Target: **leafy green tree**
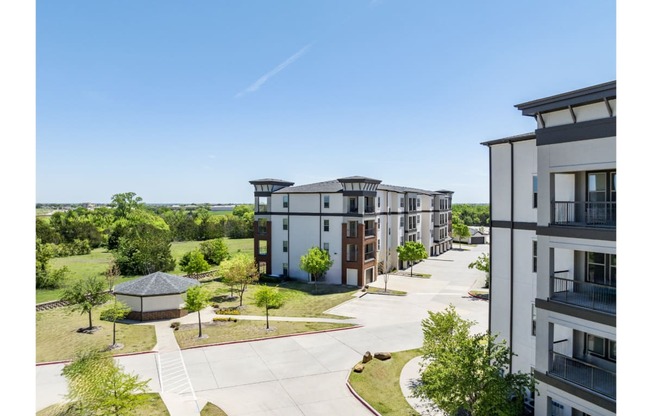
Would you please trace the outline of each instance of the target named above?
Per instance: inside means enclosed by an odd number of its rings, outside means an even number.
[[[238,253],[227,260],[223,261],[219,268],[219,272],[222,277],[224,282],[228,285],[236,288],[239,298],[240,303],[239,306],[242,307],[244,293],[249,285],[258,281],[259,279],[259,273],[254,259],[249,255],[242,253]]]
[[[254,206],[251,204],[243,204],[241,205],[236,205],[232,211],[232,215],[238,217],[242,217],[247,213],[253,213],[254,211]]]
[[[182,270],[190,275],[194,275],[210,270],[210,265],[205,259],[203,254],[198,248],[189,252],[185,253],[179,263]]]
[[[56,229],[52,226],[51,222],[42,218],[36,218],[36,238],[41,240],[42,243],[50,243],[57,244],[61,242],[62,238]]]
[[[133,211],[144,207],[144,203],[142,203],[142,198],[138,196],[133,192],[129,192],[123,193],[116,194],[112,196],[110,205],[114,210],[114,214],[116,218],[125,218]]]
[[[269,309],[278,309],[283,305],[284,301],[283,297],[281,293],[277,288],[273,288],[268,286],[261,286],[254,295],[254,299],[256,306],[265,308],[266,318],[266,329],[269,329]]]
[[[36,282],[36,289],[55,289],[60,287],[69,271],[66,266],[58,269],[54,269],[50,266],[49,262],[54,256],[52,245],[42,243],[40,239],[36,238],[36,268],[35,272]]]
[[[202,222],[201,227],[201,234],[203,239],[207,240],[218,239],[226,236],[225,228],[227,220],[227,216],[223,215],[210,215],[207,219]]]
[[[61,299],[69,304],[69,308],[73,311],[78,311],[82,314],[87,313],[89,320],[89,325],[87,329],[90,331],[93,329],[92,320],[92,309],[109,301],[110,295],[106,290],[105,285],[103,280],[96,276],[92,276],[86,279],[78,280],[69,287],[65,289]]]
[[[199,333],[198,337],[201,339],[202,335],[201,310],[205,308],[210,305],[211,294],[204,286],[198,285],[190,288],[186,293],[185,308],[190,312],[197,312],[198,314]]]
[[[223,238],[218,238],[205,241],[200,243],[199,248],[205,259],[211,264],[219,266],[222,261],[228,259],[229,255],[229,250]]]
[[[427,251],[422,243],[414,241],[408,241],[403,245],[397,247],[397,251],[399,255],[399,260],[409,262],[410,266],[410,274],[412,277],[412,269],[414,262],[422,260],[428,257]]]
[[[172,271],[177,264],[171,253],[171,236],[169,228],[163,219],[150,212],[142,210],[136,210],[131,212],[127,218],[119,221],[120,235],[117,246],[114,252],[115,259],[123,275],[142,275],[152,273],[156,271]]]
[[[147,397],[143,394],[148,391],[147,385],[149,380],[141,381],[137,375],[125,373],[123,368],[117,364],[109,354],[92,350],[79,353],[74,360],[63,368],[62,375],[66,378],[68,386],[67,399],[73,402],[73,408],[75,414],[86,415],[115,415],[119,416],[134,415],[137,408],[147,401]]]
[[[470,269],[474,268],[485,273],[486,278],[485,283],[485,288],[488,288],[490,283],[490,258],[486,253],[482,253],[476,260],[468,265],[469,270]]]
[[[317,247],[312,247],[305,255],[301,256],[299,265],[300,269],[308,273],[309,273],[311,280],[316,284],[319,279],[327,273],[327,272],[332,266],[334,262],[331,258],[328,251]]]
[[[457,222],[452,224],[453,234],[458,240],[460,245],[460,250],[462,243],[462,239],[470,237],[470,231],[467,225],[461,222]]]
[[[110,348],[116,348],[120,345],[116,343],[116,321],[123,319],[131,312],[131,308],[123,302],[117,301],[114,295],[114,302],[111,303],[109,307],[104,310],[100,315],[100,319],[105,320],[112,322],[113,339]]]
[[[412,389],[416,397],[427,399],[446,414],[472,416],[497,415],[514,416],[521,415],[524,407],[524,399],[529,391],[535,391],[535,382],[532,374],[516,373],[508,373],[508,366],[512,353],[504,342],[498,343],[495,336],[489,333],[471,334],[470,329],[476,322],[462,319],[451,305],[441,312],[435,313],[428,311],[429,316],[422,321],[424,344],[422,348],[424,359],[420,373],[420,383]]]
[[[451,208],[453,214],[459,218],[461,222],[469,226],[477,226],[481,225],[488,226],[490,218],[490,206],[487,204],[453,204]]]

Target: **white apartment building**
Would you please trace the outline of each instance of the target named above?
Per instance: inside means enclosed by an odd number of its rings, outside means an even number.
[[[255,188],[254,250],[256,259],[263,273],[309,281],[311,277],[299,267],[301,257],[312,247],[319,247],[328,251],[335,263],[322,279],[327,283],[360,286],[376,280],[379,273],[396,268],[403,268],[398,259],[396,248],[408,241],[420,241],[432,257],[451,249],[452,244],[451,233],[452,227],[451,202],[453,192],[445,190],[433,191],[382,184],[380,180],[359,176],[353,176],[329,181],[296,186],[291,182],[275,179],[262,179],[249,181]]]
[[[516,355],[512,359],[511,372],[534,372],[539,394],[532,400],[535,415],[557,416],[616,415],[616,81],[515,105],[524,115],[533,117],[537,123],[535,132],[482,143],[489,148],[490,160],[491,248],[490,331],[506,341]]]

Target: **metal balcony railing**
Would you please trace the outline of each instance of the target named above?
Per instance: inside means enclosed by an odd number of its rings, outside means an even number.
[[[369,237],[377,235],[376,234],[375,229],[365,229],[365,237]]]
[[[348,213],[358,214],[358,207],[356,206],[349,206],[347,212]]]
[[[374,206],[365,206],[364,211],[366,213],[374,213],[375,211],[375,210]]]
[[[375,252],[369,252],[365,253],[365,261],[369,261],[375,259]]]
[[[593,283],[566,279],[552,276],[550,279],[551,287],[550,300],[582,307],[612,314],[616,314],[616,287],[601,285]]]
[[[357,229],[354,228],[347,231],[347,235],[346,233],[347,238],[356,238],[357,236]]]
[[[589,363],[551,351],[552,363],[549,374],[563,379],[608,397],[616,400],[616,373],[596,366]]]
[[[551,207],[551,221],[552,225],[589,227],[604,228],[616,228],[616,202],[597,202],[575,201],[553,201]]]

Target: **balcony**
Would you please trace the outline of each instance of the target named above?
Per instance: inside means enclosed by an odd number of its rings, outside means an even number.
[[[346,237],[349,238],[357,238],[357,228],[350,228],[347,230]]]
[[[358,214],[358,206],[350,206],[349,204],[348,208],[347,213],[352,214]]]
[[[375,213],[375,209],[373,205],[369,206],[365,206],[364,211],[364,213],[368,214],[371,213]]]
[[[550,300],[616,315],[616,288],[614,287],[587,282],[566,279],[552,276],[550,279],[551,285],[551,295]]]
[[[616,202],[597,202],[575,201],[553,201],[551,207],[552,211],[551,220],[551,225],[564,226],[590,227],[593,228],[616,228]]]
[[[374,260],[375,258],[375,252],[368,252],[366,253],[365,254],[365,262],[368,261]]]
[[[369,228],[371,229],[365,229],[365,238],[367,238],[372,237],[376,235],[376,230],[373,228]]]
[[[598,367],[589,363],[551,351],[550,352],[552,359],[552,365],[549,374],[565,380],[608,397],[616,401],[616,373]]]

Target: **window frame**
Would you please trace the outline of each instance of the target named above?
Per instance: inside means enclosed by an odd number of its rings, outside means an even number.
[[[324,219],[323,224],[323,231],[325,232],[329,232],[330,228],[330,223],[329,219]]]
[[[327,209],[330,208],[330,195],[324,195],[323,200],[323,208]]]
[[[289,206],[289,195],[285,194],[282,197],[282,204],[283,208],[288,208]]]

